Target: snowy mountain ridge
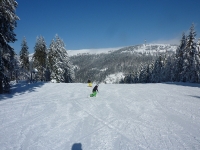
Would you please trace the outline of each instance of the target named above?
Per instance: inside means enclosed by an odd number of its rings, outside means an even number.
[[[142,45],[127,46],[123,47],[109,48],[91,49],[87,49],[73,50],[67,50],[67,51],[70,57],[71,56],[85,54],[92,54],[109,53],[113,52],[128,53],[126,52],[131,53],[135,52],[142,53],[153,53],[162,52],[160,53],[169,52],[175,52],[178,46],[174,44],[140,44]]]
[[[126,47],[119,49],[119,51],[121,51],[123,53],[128,52],[132,52],[147,53],[155,53],[159,52],[160,53],[171,52],[175,52],[177,48],[177,45],[167,44],[141,44],[143,45],[138,45]]]
[[[142,53],[147,52],[153,53],[160,52],[175,52],[178,46],[179,45],[171,44],[140,44],[142,45],[126,46],[122,47],[106,48],[88,49],[69,50],[67,50],[67,54],[68,52],[69,56],[79,55],[90,54],[99,54],[104,53],[119,52],[123,53],[130,52],[138,52]],[[32,53],[29,55],[30,59],[31,59],[33,55],[33,53]]]

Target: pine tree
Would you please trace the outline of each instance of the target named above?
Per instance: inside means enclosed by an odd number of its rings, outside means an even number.
[[[131,72],[127,74],[124,78],[124,83],[130,83],[128,84],[137,83],[136,81],[137,79],[136,80],[137,76],[135,72],[131,73]]]
[[[183,62],[184,60],[183,55],[185,50],[186,44],[186,40],[185,33],[183,33],[182,36],[181,42],[179,46],[176,51],[175,60],[174,76],[174,80],[179,82],[181,80],[181,76],[183,72]]]
[[[161,55],[159,55],[159,56],[155,62],[153,71],[152,72],[152,76],[151,81],[154,83],[158,83],[162,81],[161,73],[162,73],[163,62],[162,58],[163,59]]]
[[[191,77],[190,82],[198,83],[200,81],[199,78],[200,64],[200,60],[198,48],[197,44],[199,43],[195,43],[194,42],[193,47],[190,54],[191,54]]]
[[[194,28],[194,24],[191,25],[193,26],[191,26],[189,35],[187,37],[187,41],[185,50],[183,54],[184,61],[183,64],[183,68],[182,77],[181,81],[186,82],[191,82],[191,81],[193,77],[192,78],[195,69],[191,67],[194,67],[196,63],[194,62],[195,60],[196,47],[195,40],[196,33]]]
[[[155,62],[153,59],[148,66],[147,74],[148,72],[147,79],[147,83],[153,83],[153,75],[154,77],[153,73]]]
[[[196,44],[196,48],[198,53],[200,54],[200,38],[199,38]]]
[[[167,63],[168,57],[166,53],[165,53],[162,58],[162,66],[160,76],[160,82],[166,82],[168,80],[167,77],[169,74],[169,72],[167,72]]]
[[[140,65],[139,76],[139,83],[147,83],[147,65],[146,64],[142,64]]]
[[[45,78],[45,73],[47,65],[47,49],[45,41],[43,37],[41,36],[37,38],[36,44],[34,48],[35,50],[33,57],[33,68],[37,70],[37,78],[39,78],[39,80],[43,81],[47,80]]]
[[[9,90],[9,77],[8,72],[11,76],[11,69],[13,69],[13,64],[12,64],[14,57],[15,54],[13,49],[8,43],[17,41],[16,40],[14,30],[16,26],[16,21],[20,19],[19,18],[15,13],[15,9],[16,10],[18,4],[17,3],[15,0],[1,0],[0,3],[0,94],[4,93],[2,92],[4,91],[8,92]]]
[[[73,67],[70,61],[69,57],[65,48],[64,42],[56,35],[55,40],[55,42],[53,39],[50,45],[48,56],[48,64],[51,74],[51,79],[53,79],[57,81],[58,82],[62,82],[69,83],[73,82],[75,78],[74,73]]]
[[[59,68],[61,67],[58,65],[62,64],[57,61],[59,61],[58,58],[58,53],[56,48],[56,44],[54,40],[52,40],[52,41],[49,48],[48,57],[48,65],[50,69],[50,77],[52,80],[56,80],[56,82],[64,82],[63,74],[65,72]]]
[[[195,27],[193,23],[190,29],[190,32],[187,38],[186,48],[188,48],[189,53],[192,49],[193,47],[194,49],[195,40],[196,32],[195,31]]]
[[[166,61],[163,71],[164,69],[165,74],[164,72],[163,81],[164,82],[174,82],[175,80],[174,67],[173,63],[174,64],[173,60],[174,60],[172,56],[168,56],[166,60]]]
[[[29,71],[29,55],[27,43],[25,37],[24,38],[21,45],[22,49],[21,47],[20,56],[21,68],[25,70]]]

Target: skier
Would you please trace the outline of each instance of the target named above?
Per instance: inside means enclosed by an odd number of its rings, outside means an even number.
[[[92,87],[92,83],[91,80],[88,80],[88,87]]]
[[[90,97],[96,97],[97,92],[99,92],[98,89],[98,85],[99,87],[98,83],[93,89],[92,92],[94,93],[90,94]]]

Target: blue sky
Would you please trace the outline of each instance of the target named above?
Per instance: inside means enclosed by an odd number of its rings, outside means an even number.
[[[37,36],[44,36],[48,48],[51,41],[55,37],[56,33],[64,41],[67,50],[87,49],[106,48],[127,46],[141,44],[146,40],[149,43],[179,43],[183,31],[187,33],[193,22],[195,25],[195,29],[197,32],[197,38],[199,38],[200,33],[200,0],[16,0],[18,3],[16,13],[20,18],[14,31],[17,35],[17,41],[13,44],[11,44],[17,54],[19,54],[23,37],[27,37],[26,38],[30,53],[34,53],[34,48]]]

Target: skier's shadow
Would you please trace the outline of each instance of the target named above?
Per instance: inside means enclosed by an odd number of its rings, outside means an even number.
[[[75,143],[72,145],[72,149],[70,150],[82,150],[82,144],[80,143]]]

